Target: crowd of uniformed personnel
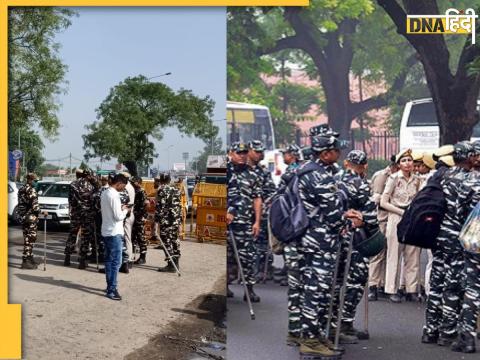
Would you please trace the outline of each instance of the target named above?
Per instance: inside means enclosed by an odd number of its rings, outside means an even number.
[[[478,313],[480,309],[480,255],[464,251],[457,237],[468,215],[480,199],[480,142],[469,143],[465,141],[427,153],[405,150],[393,156],[388,166],[374,174],[371,181],[367,180],[368,159],[365,152],[353,149],[345,157],[343,170],[337,163],[345,144],[334,130],[323,124],[310,129],[311,146],[302,149],[293,143],[281,151],[287,168],[276,188],[267,169],[259,165],[265,148],[260,141],[233,143],[229,149],[227,170],[228,198],[227,218],[229,238],[227,296],[234,296],[228,285],[239,276],[232,242],[235,242],[247,285],[244,300],[250,295],[251,302],[259,302],[260,298],[254,289],[259,274],[270,267],[268,244],[277,253],[283,253],[285,270],[277,272],[287,274],[288,294],[288,322],[287,345],[300,345],[300,353],[308,358],[339,358],[343,349],[335,348],[332,339],[333,332],[327,330],[327,323],[336,328],[336,320],[331,309],[338,306],[341,281],[352,231],[359,228],[367,230],[379,229],[387,238],[383,252],[371,258],[364,257],[353,247],[346,285],[346,289],[340,327],[340,343],[356,343],[366,335],[353,327],[356,309],[368,283],[368,300],[375,301],[380,296],[387,296],[392,303],[407,301],[420,301],[426,292],[427,297],[426,320],[421,341],[451,347],[453,351],[474,352]],[[447,208],[438,239],[438,249],[430,253],[424,287],[420,270],[420,248],[399,243],[397,237],[397,225],[406,209],[418,192],[432,176],[439,180],[447,202]],[[309,218],[309,226],[302,237],[279,248],[275,241],[269,241],[267,219],[269,207],[276,194],[283,191],[293,176],[298,176],[298,194]],[[332,291],[335,266],[339,269],[335,291]]]
[[[68,197],[70,220],[70,229],[65,248],[64,266],[71,266],[71,258],[78,245],[78,269],[86,269],[89,262],[104,262],[104,246],[101,234],[102,215],[100,201],[103,192],[109,188],[114,173],[107,176],[97,176],[89,169],[84,170],[78,169],[76,173],[76,179],[71,183]],[[165,255],[166,266],[158,268],[159,272],[175,272],[179,267],[180,252],[179,229],[182,219],[181,196],[178,187],[173,184],[168,173],[161,173],[154,181],[156,204],[155,210],[153,236],[160,239]],[[129,208],[124,223],[124,230],[122,256],[122,264],[119,271],[125,273],[129,273],[134,264],[146,264],[147,240],[145,236],[145,225],[149,202],[140,177],[132,177],[127,173],[121,173],[129,179],[124,189],[120,194],[121,204]],[[22,269],[36,269],[39,265],[34,259],[32,253],[33,245],[36,241],[39,218],[41,210],[38,201],[38,196],[33,185],[37,177],[34,173],[26,175],[26,183],[18,192],[18,212],[24,235],[24,247]],[[135,260],[135,253],[139,253],[139,257]]]

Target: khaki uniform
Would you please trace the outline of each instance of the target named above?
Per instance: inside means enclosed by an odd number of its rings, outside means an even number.
[[[412,174],[409,179],[403,176],[403,172],[399,171],[388,178],[380,203],[381,207],[388,211],[388,218],[386,230],[387,242],[387,257],[385,287],[385,292],[389,294],[393,294],[397,293],[399,287],[398,278],[400,267],[400,259],[403,255],[404,272],[406,291],[408,293],[418,293],[419,277],[420,255],[421,249],[417,247],[407,245],[399,244],[397,237],[397,226],[405,210],[413,199],[419,189],[421,182],[417,175]]]
[[[378,286],[376,287],[385,286],[386,257],[387,247],[385,247],[379,254],[371,258],[369,264],[369,275],[368,286]],[[383,193],[387,180],[391,173],[389,167],[376,172],[373,176],[371,180],[372,198],[375,203],[379,206],[382,193]],[[379,208],[378,207],[377,215],[380,231],[384,234],[386,234],[386,227],[388,216],[388,212]]]

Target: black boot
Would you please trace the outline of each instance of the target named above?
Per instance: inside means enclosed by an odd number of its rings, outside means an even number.
[[[79,262],[78,269],[86,269],[87,267],[87,261],[86,257],[83,257],[83,256],[79,258]]]
[[[247,285],[248,292],[250,296],[250,301],[253,302],[260,302],[260,297],[257,295],[255,293],[253,289],[253,285]],[[244,297],[244,301],[247,301],[247,295],[245,292]]]
[[[128,274],[129,272],[128,262],[124,262],[124,264],[123,262],[120,268],[119,271],[120,272]]]
[[[369,287],[368,296],[368,301],[377,301],[378,299],[378,290],[376,286],[371,286]]]
[[[402,301],[402,297],[397,293],[398,294],[393,294],[389,296],[389,300],[394,303],[401,303]]]
[[[71,261],[70,254],[66,254],[65,256],[64,263],[63,265],[68,267],[69,266],[71,265]]]
[[[170,260],[168,261],[166,266],[158,269],[159,272],[165,272],[172,273],[176,272],[174,267]]]
[[[38,268],[37,264],[36,264],[28,257],[23,259],[21,266],[22,269],[26,269],[31,270],[36,269]]]
[[[173,260],[179,272],[180,268],[179,263],[179,258],[181,257],[177,256],[179,257],[175,257]]]
[[[466,332],[461,332],[463,333],[460,333],[456,341],[453,342],[451,346],[451,350],[457,352],[469,353],[473,353],[476,352],[475,342],[475,338],[471,334]]]
[[[424,330],[422,335],[421,342],[427,344],[436,344],[438,340],[439,335],[438,332],[430,333],[428,333]]]
[[[417,293],[406,293],[406,294],[405,298],[407,302],[420,302],[421,300]]]
[[[139,259],[138,258],[135,262],[136,265],[146,264],[146,253],[141,253]]]
[[[450,346],[457,338],[457,334],[445,335],[447,334],[440,334],[437,343],[440,346]]]
[[[353,322],[342,322],[341,325],[341,333],[351,336],[355,337],[359,340],[368,340],[369,336],[368,332],[359,330],[357,329],[353,326]]]

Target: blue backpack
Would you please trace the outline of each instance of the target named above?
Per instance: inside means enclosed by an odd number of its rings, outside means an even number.
[[[300,168],[289,178],[284,189],[280,190],[273,198],[269,213],[269,220],[271,231],[280,243],[287,244],[295,241],[302,237],[309,225],[310,221],[306,210],[301,200],[299,193],[299,181],[300,177],[313,171],[325,171],[323,167],[313,161]]]

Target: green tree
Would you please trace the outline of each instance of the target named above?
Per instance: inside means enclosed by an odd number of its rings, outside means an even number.
[[[295,65],[303,69],[313,78],[319,80],[323,90],[323,105],[331,126],[340,131],[343,136],[347,136],[352,120],[371,110],[387,106],[391,101],[399,101],[398,95],[409,81],[418,85],[422,79],[411,75],[418,60],[407,43],[389,41],[396,38],[395,29],[390,20],[369,0],[333,0],[317,0],[311,2],[310,7],[300,8],[296,7],[257,9],[250,9],[239,15],[240,10],[236,9],[229,10],[229,42],[236,41],[229,46],[248,48],[235,50],[237,56],[254,54],[263,61],[248,60],[239,60],[229,55],[230,67],[229,78],[244,72],[249,75],[256,70],[258,75],[271,64],[272,55],[287,51],[295,60]],[[381,94],[358,101],[351,100],[351,73],[365,77],[367,81],[383,85],[385,91]],[[242,92],[248,95],[252,92],[246,84],[234,80],[231,85],[237,89],[229,88],[229,95]],[[242,24],[246,26],[251,25],[250,30],[240,30]],[[377,32],[372,36],[372,24]],[[264,73],[268,76],[272,71]],[[371,60],[377,55],[376,61]]]
[[[70,9],[50,7],[15,7],[9,8],[8,27],[8,59],[9,63],[8,74],[8,122],[10,131],[15,131],[19,128],[29,127],[35,124],[41,128],[47,137],[54,137],[57,133],[59,123],[57,112],[59,106],[57,96],[65,92],[65,83],[64,78],[67,68],[62,62],[58,53],[59,45],[55,40],[56,35],[67,28],[71,23],[70,19],[74,13]]]
[[[218,134],[218,128],[212,124],[214,101],[208,96],[201,98],[196,96],[189,90],[181,89],[177,93],[164,84],[157,82],[149,82],[147,78],[143,76],[128,78],[111,89],[109,94],[97,110],[97,120],[91,124],[86,126],[88,133],[83,135],[85,154],[86,159],[97,157],[108,160],[114,157],[124,164],[133,175],[137,175],[137,167],[146,168],[156,156],[154,144],[149,139],[161,140],[163,136],[162,128],[176,126],[179,131],[189,136],[195,136],[207,142]]]
[[[197,172],[198,174],[205,173],[207,169],[207,161],[209,155],[225,155],[225,150],[223,147],[223,143],[221,137],[216,137],[214,141],[208,143],[206,142],[205,146],[201,152],[199,152],[199,155],[194,158],[189,164],[189,168]]]
[[[440,140],[442,144],[452,143],[470,138],[474,125],[478,122],[477,101],[480,90],[480,74],[470,72],[469,68],[480,55],[480,46],[472,44],[470,36],[463,40],[464,44],[462,49],[457,58],[453,56],[456,61],[452,61],[452,50],[448,45],[445,36],[427,36],[411,35],[406,33],[406,14],[439,14],[445,11],[447,7],[476,7],[480,5],[480,1],[471,1],[467,4],[463,2],[446,3],[434,0],[425,0],[421,1],[411,0],[402,1],[403,8],[396,0],[376,0],[394,22],[397,32],[407,40],[415,50],[423,66],[428,85],[435,107],[440,129]]]

